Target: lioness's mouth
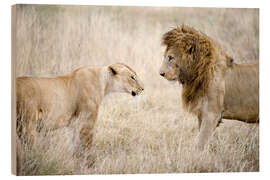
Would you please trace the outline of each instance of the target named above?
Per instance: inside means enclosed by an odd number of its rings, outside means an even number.
[[[139,92],[131,91],[131,95],[134,96],[139,95],[141,93],[143,93],[141,92],[145,89],[141,88],[140,90],[137,91]]]
[[[131,92],[132,96],[136,96],[137,94],[133,91]]]

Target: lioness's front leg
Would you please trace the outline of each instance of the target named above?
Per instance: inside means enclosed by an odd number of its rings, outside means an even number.
[[[88,124],[84,124],[80,129],[79,135],[80,143],[80,144],[84,151],[87,150],[88,150],[92,147],[91,146],[93,139],[93,126]]]
[[[80,120],[79,118],[80,123],[79,130],[79,145],[75,153],[76,157],[79,159],[83,158],[83,160],[86,160],[86,163],[89,168],[93,163],[93,159],[90,154],[90,149],[92,144],[93,138],[93,131],[94,127],[97,117],[97,113],[94,112],[89,115],[85,117],[82,116]]]
[[[84,118],[83,116],[81,120],[80,118],[81,124],[80,123],[79,137],[81,147],[86,150],[86,149],[90,149],[92,143],[93,135],[93,130],[97,117],[97,113],[92,113]]]

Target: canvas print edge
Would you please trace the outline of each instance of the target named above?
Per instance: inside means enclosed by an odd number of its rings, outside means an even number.
[[[16,172],[17,167],[16,158],[17,160],[16,152],[17,154],[16,147],[16,92],[16,67],[15,69],[16,61],[15,63],[16,57],[16,5],[12,5],[11,8],[11,92],[12,90],[11,99],[11,109],[12,107],[11,114],[11,160],[11,170],[12,174],[17,175],[17,170]]]
[[[16,75],[16,68],[15,70],[16,62],[16,5],[12,7],[12,158],[11,156],[12,162],[12,172],[13,174],[17,174],[16,170],[17,166],[16,153],[17,149],[16,148],[16,97],[15,93],[16,87],[15,81]],[[14,30],[15,28],[15,32],[13,32]]]

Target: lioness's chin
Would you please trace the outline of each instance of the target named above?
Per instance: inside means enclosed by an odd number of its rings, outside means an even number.
[[[134,96],[132,97],[139,96],[141,92],[139,92],[131,91],[131,95]]]

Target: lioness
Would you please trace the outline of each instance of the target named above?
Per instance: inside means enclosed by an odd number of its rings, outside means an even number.
[[[198,148],[202,151],[210,136],[223,118],[239,120],[249,123],[253,123],[258,122],[259,118],[259,65],[258,61],[246,64],[238,64],[234,63],[232,58],[225,54],[221,48],[212,40],[206,35],[187,26],[183,25],[168,32],[163,35],[163,43],[166,47],[163,63],[160,69],[160,75],[170,81],[178,81],[183,86],[182,97],[184,108],[194,114],[198,117],[200,133],[198,139]]]
[[[98,114],[99,106],[104,96],[112,92],[122,92],[129,93],[133,96],[139,95],[143,90],[143,86],[136,73],[136,72],[126,65],[119,63],[108,66],[96,67],[86,67],[80,68],[67,75],[50,78],[40,77],[42,78],[30,77],[19,77],[16,79],[17,113],[17,133],[19,137],[24,136],[31,139],[31,144],[33,143],[38,132],[42,129],[50,130],[60,128],[69,125],[73,118],[83,114],[85,118],[80,119],[79,126],[79,134],[80,144],[85,148],[89,148],[91,144],[93,135],[92,130],[95,124]]]

